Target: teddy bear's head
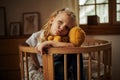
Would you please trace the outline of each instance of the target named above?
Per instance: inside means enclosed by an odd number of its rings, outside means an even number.
[[[85,32],[79,27],[76,26],[72,28],[69,32],[69,42],[73,43],[75,46],[79,46],[84,42],[85,38]]]

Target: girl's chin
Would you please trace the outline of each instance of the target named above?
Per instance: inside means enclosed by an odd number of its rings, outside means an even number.
[[[56,33],[53,35],[58,36],[61,34],[56,32]]]
[[[59,34],[53,34],[50,36],[59,36]]]
[[[61,36],[59,34],[55,34],[54,36]]]

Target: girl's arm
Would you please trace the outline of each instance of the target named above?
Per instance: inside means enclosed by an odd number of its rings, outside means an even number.
[[[41,72],[43,70],[42,67],[43,66],[40,66],[38,61],[37,56],[36,54],[30,54],[30,56],[32,59],[34,65],[37,70]]]
[[[36,54],[30,54],[31,59],[32,57],[33,63],[37,69],[40,67],[39,64],[39,62],[38,62]]]
[[[45,49],[51,47],[71,47],[75,46],[71,43],[62,42],[50,41],[46,41],[37,46],[36,47],[37,52],[39,52],[43,54],[44,52],[45,54]]]

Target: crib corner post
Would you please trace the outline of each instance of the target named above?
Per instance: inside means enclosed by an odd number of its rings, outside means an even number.
[[[54,80],[54,61],[53,63],[54,59],[53,61],[53,55],[51,55],[47,53],[48,54],[43,54],[42,59],[43,57],[43,65],[44,67],[43,68],[44,80]]]

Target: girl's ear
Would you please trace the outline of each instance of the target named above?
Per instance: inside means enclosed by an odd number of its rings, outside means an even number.
[[[51,25],[54,19],[54,17],[53,17],[51,18],[50,19],[50,23]]]

